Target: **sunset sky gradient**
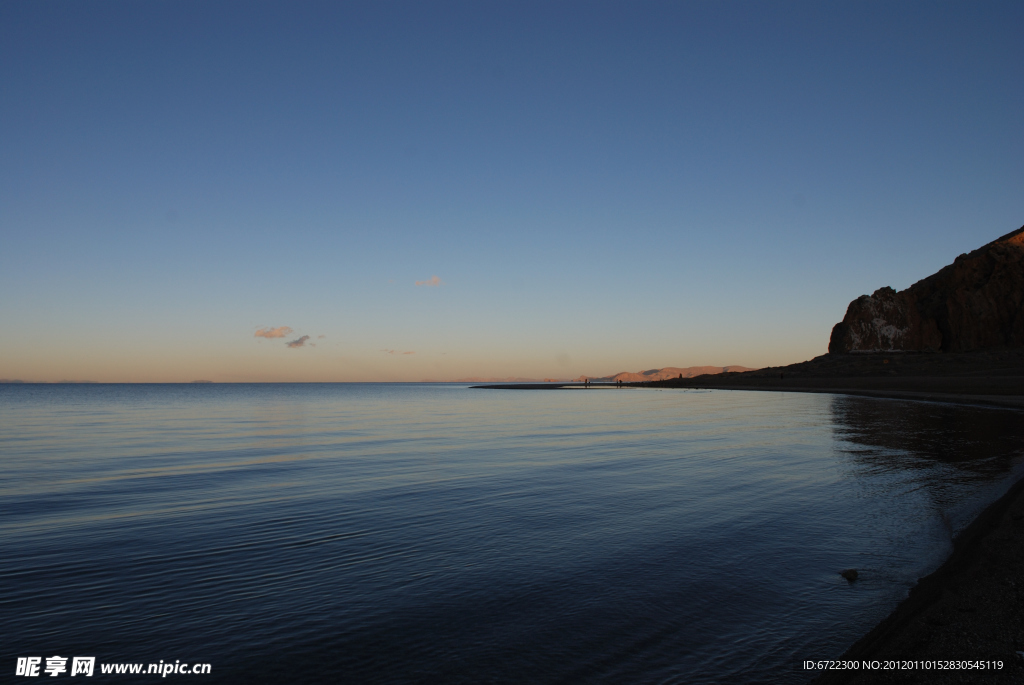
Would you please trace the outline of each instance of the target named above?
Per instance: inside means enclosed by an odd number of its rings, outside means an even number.
[[[0,377],[35,381],[389,381],[483,377],[574,377],[669,366],[785,364],[822,354],[849,301],[880,286],[906,287],[968,251],[1024,224],[1024,3],[974,3],[218,2],[15,1],[0,6]]]

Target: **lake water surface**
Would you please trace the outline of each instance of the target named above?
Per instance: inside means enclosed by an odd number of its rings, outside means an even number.
[[[1024,429],[1018,411],[816,394],[622,389],[499,391],[440,384],[272,384],[264,385],[0,385],[0,668],[13,675],[17,656],[95,656],[98,662],[210,662],[213,673],[191,681],[251,683],[710,683],[807,682],[801,660],[835,658],[899,603],[916,579],[936,568],[950,551],[950,537],[1020,474]],[[102,676],[98,680],[154,683],[159,676]],[[837,572],[858,567],[862,578],[851,585]]]

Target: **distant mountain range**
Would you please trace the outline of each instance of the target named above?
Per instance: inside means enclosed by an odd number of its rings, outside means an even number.
[[[532,383],[555,382],[581,382],[588,380],[595,382],[639,382],[671,379],[681,377],[685,379],[707,374],[735,373],[756,370],[748,367],[738,366],[697,366],[684,368],[676,367],[668,367],[637,372],[622,372],[614,375],[599,377],[584,375],[572,379],[564,378],[482,377],[471,377],[458,379],[450,382],[467,383]],[[425,380],[421,382],[439,382],[431,380]]]
[[[671,379],[676,378],[692,378],[701,375],[742,372],[756,370],[748,367],[732,365],[723,367],[713,366],[699,366],[682,368],[678,367],[668,367],[637,372],[623,372],[610,376],[599,377],[587,376],[580,376],[577,381],[589,380],[593,382],[639,382]]]
[[[426,379],[420,382],[426,383],[441,382],[466,383],[532,383],[555,382],[569,382],[570,379],[562,378],[541,378],[507,377],[468,377],[447,381],[439,381],[431,379]]]

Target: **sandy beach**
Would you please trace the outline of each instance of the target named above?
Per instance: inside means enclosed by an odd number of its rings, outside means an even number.
[[[1024,408],[1024,351],[1016,349],[968,353],[894,353],[823,355],[808,361],[783,367],[771,367],[743,373],[698,376],[690,379],[675,379],[642,384],[647,387],[703,388],[837,393],[905,399],[957,402]]]

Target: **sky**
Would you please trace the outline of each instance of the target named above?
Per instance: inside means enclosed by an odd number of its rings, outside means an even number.
[[[0,378],[40,381],[160,382],[403,381],[602,375],[668,366],[789,364],[826,353],[831,329],[852,299],[886,285],[902,289],[1024,222],[1024,3],[910,2],[291,2],[8,0],[0,3]]]

